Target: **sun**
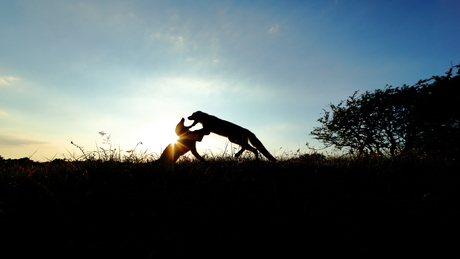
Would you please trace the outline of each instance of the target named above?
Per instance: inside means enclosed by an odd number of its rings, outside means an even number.
[[[170,144],[178,143],[177,142],[177,141],[179,138],[175,133],[174,131],[167,131],[169,132],[164,132],[163,136],[165,136],[165,143]]]
[[[154,143],[162,149],[166,148],[167,145],[171,144],[176,143],[179,138],[175,133],[175,132],[174,128],[157,128],[153,131],[154,133],[152,139],[153,143]]]

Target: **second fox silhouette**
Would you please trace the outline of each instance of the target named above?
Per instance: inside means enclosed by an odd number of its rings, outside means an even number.
[[[189,151],[198,159],[203,162],[205,161],[198,153],[196,149],[196,142],[202,140],[204,135],[208,135],[211,133],[201,129],[196,131],[192,131],[188,130],[193,126],[188,127],[184,125],[184,119],[183,117],[177,125],[175,131],[179,138],[176,143],[172,143],[167,146],[160,157],[159,161],[166,164],[173,164],[183,155]]]
[[[252,151],[258,160],[258,150],[267,158],[271,161],[277,161],[266,149],[258,138],[249,130],[237,125],[200,111],[197,111],[187,118],[190,120],[194,120],[194,122],[190,127],[194,127],[197,123],[201,123],[203,126],[202,132],[206,133],[211,132],[226,137],[233,143],[237,144],[241,146],[241,150],[235,154],[235,157],[238,157],[246,150]],[[253,146],[249,145],[249,141]]]

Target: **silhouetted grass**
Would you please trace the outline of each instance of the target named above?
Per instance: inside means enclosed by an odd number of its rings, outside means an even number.
[[[54,255],[62,257],[113,256],[140,258],[179,254],[196,255],[266,255],[275,253],[305,255],[339,253],[368,254],[421,250],[448,251],[452,240],[460,237],[456,226],[460,214],[458,162],[412,157],[399,158],[369,157],[358,159],[351,157],[325,157],[321,155],[303,155],[275,163],[219,157],[212,158],[206,164],[184,159],[173,168],[166,168],[154,162],[129,162],[85,160],[81,161],[56,160],[40,164],[29,160],[0,160],[0,226],[2,235],[7,241],[1,243],[2,251],[12,250],[18,256],[24,253]]]

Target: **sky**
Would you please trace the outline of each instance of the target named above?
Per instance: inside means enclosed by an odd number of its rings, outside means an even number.
[[[47,161],[57,158],[77,158],[82,153],[71,141],[89,152],[110,147],[103,139],[109,135],[112,147],[122,154],[135,148],[137,152],[158,156],[169,143],[177,138],[173,129],[180,120],[199,110],[237,124],[252,131],[275,157],[282,157],[309,152],[306,143],[319,149],[322,145],[310,135],[327,106],[345,100],[357,90],[361,92],[382,89],[387,85],[415,84],[418,80],[444,74],[451,66],[460,63],[460,15],[460,0],[394,0],[226,1],[197,0],[193,1],[134,0],[14,1],[0,1],[0,155],[4,158],[28,157],[37,161]],[[197,144],[200,154],[215,156],[225,152],[231,154],[238,150],[225,138],[212,134]]]

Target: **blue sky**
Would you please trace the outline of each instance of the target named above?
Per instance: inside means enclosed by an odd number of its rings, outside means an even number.
[[[80,153],[69,141],[76,143],[89,151],[103,145],[100,131],[110,134],[113,146],[124,151],[134,148],[138,142],[142,142],[138,149],[157,154],[175,138],[174,129],[180,119],[200,110],[240,125],[253,131],[272,154],[280,156],[299,150],[306,152],[305,142],[320,146],[308,133],[320,124],[316,121],[330,102],[336,104],[357,91],[373,90],[390,85],[414,84],[419,80],[442,74],[460,61],[460,16],[460,1],[452,0],[434,1],[326,1],[116,1],[19,1],[0,1],[0,155],[7,159],[33,156],[33,160],[45,161],[54,157],[69,157]],[[225,138],[212,135],[199,142],[200,153],[217,154],[230,147]]]

